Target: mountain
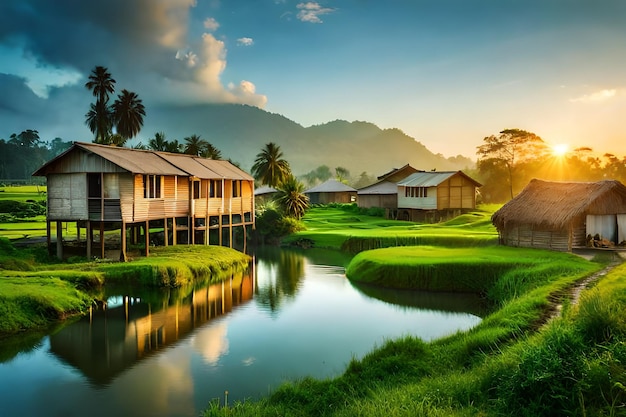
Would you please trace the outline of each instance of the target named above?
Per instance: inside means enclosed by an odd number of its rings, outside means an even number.
[[[266,143],[273,142],[280,147],[296,175],[304,174],[323,164],[331,168],[344,167],[354,176],[364,172],[377,176],[408,163],[419,169],[455,170],[469,167],[474,164],[469,158],[457,157],[447,159],[441,155],[433,154],[422,144],[398,129],[382,129],[371,123],[359,121],[350,122],[339,120],[306,128],[281,115],[268,112],[253,106],[229,104],[209,104],[188,106],[169,106],[150,109],[142,132],[144,136],[153,137],[154,133],[161,131],[165,133],[167,140],[177,140],[184,144],[184,138],[196,134],[219,149],[224,157],[239,163],[243,169],[249,170],[256,156]]]

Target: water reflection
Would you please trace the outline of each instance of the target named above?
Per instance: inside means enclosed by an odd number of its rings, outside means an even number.
[[[184,298],[178,297],[179,291],[170,292],[160,301],[146,301],[140,297],[125,295],[111,296],[103,309],[91,312],[89,316],[69,326],[50,336],[50,351],[59,358],[78,369],[95,385],[107,385],[118,375],[146,357],[175,343],[206,323],[220,317],[253,298],[254,286],[252,271],[238,273],[229,280],[202,288],[191,288]],[[199,349],[208,362],[215,362],[228,349],[224,342],[225,327],[218,325],[201,334],[196,342]]]
[[[370,297],[395,305],[408,308],[418,308],[427,310],[468,313],[480,317],[485,317],[488,313],[488,306],[485,300],[481,298],[479,294],[467,293],[435,292],[424,291],[398,290],[360,283],[351,282],[351,285],[360,292]]]

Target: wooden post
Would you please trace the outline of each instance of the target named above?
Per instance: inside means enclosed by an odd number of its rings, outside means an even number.
[[[92,228],[91,221],[88,220],[86,223],[86,255],[88,259],[91,259],[92,253],[93,230]]]
[[[62,260],[63,258],[63,252],[62,231],[62,222],[57,220],[56,225],[56,236],[57,234],[56,250],[57,258]]]
[[[144,236],[145,242],[145,256],[148,257],[149,255],[149,222],[147,219],[145,222]]]
[[[173,234],[172,243],[175,247],[177,244],[177,220],[175,216],[173,219],[173,222],[172,228]]]
[[[76,224],[77,234],[77,242],[80,242],[80,224],[77,220]]]
[[[120,260],[121,262],[125,262],[127,261],[126,250],[126,238],[127,232],[126,227],[126,222],[122,220],[122,224],[120,237],[121,241],[120,256]]]
[[[48,219],[46,222],[47,243],[48,254],[51,255],[52,255],[51,241],[51,223]]]
[[[101,220],[99,226],[100,254],[100,258],[103,259],[105,258],[105,253],[104,234],[104,224]]]
[[[169,246],[168,229],[168,217],[164,218],[164,245],[165,247]]]

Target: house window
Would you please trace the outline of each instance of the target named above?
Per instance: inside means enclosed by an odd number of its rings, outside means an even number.
[[[144,198],[162,198],[162,189],[161,185],[162,181],[162,175],[143,175],[144,185]]]
[[[426,187],[406,187],[405,190],[405,197],[420,198],[426,198],[428,194],[427,192],[428,188]]]
[[[200,181],[193,181],[193,199],[200,199],[201,197],[201,193],[200,189],[201,183]]]
[[[241,185],[242,185],[240,180],[233,180],[232,183],[232,197],[241,197]]]
[[[221,198],[222,196],[222,184],[221,180],[210,180],[210,198]]]

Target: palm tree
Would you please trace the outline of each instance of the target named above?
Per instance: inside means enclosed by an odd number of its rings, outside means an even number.
[[[194,134],[190,136],[185,138],[184,139],[186,143],[184,146],[184,153],[197,156],[200,156],[202,152],[206,147],[208,143],[205,140],[201,139],[199,135]]]
[[[95,134],[94,143],[106,143],[112,131],[113,114],[110,108],[106,103],[100,102],[90,103],[90,110],[85,114],[86,119],[85,121],[91,132]]]
[[[165,133],[163,132],[157,132],[154,137],[155,138],[149,139],[148,146],[148,148],[157,151],[167,151],[167,147],[168,143],[165,137]]]
[[[114,86],[116,82],[111,76],[106,67],[100,66],[96,66],[92,71],[85,86],[87,89],[91,90],[96,99],[97,102],[104,103],[108,103],[109,95],[114,93]]]
[[[107,139],[111,132],[113,123],[111,110],[108,105],[109,95],[114,92],[114,86],[116,82],[111,76],[106,67],[100,66],[96,66],[92,71],[85,85],[86,88],[91,91],[96,98],[96,103],[91,105],[89,112],[86,115],[86,123],[95,135],[95,143],[104,143]]]
[[[222,159],[222,155],[220,150],[215,147],[215,146],[208,142],[207,142],[205,147],[201,153],[202,157],[216,160],[220,160]]]
[[[252,174],[260,183],[272,187],[277,187],[291,175],[291,170],[288,162],[282,158],[283,154],[279,146],[271,142],[266,144],[264,149],[258,154],[252,167]]]
[[[137,135],[143,125],[143,118],[146,114],[144,106],[136,93],[123,89],[121,93],[112,106],[116,127],[117,133],[121,135],[124,139],[129,139]]]
[[[166,141],[165,148],[164,150],[167,152],[176,153],[182,153],[182,148],[183,150],[182,144],[176,139],[172,141]]]
[[[309,206],[309,198],[304,193],[304,184],[297,179],[297,178],[290,174],[281,184],[278,189],[276,200],[283,210],[286,215],[294,218],[299,219],[304,215]]]

